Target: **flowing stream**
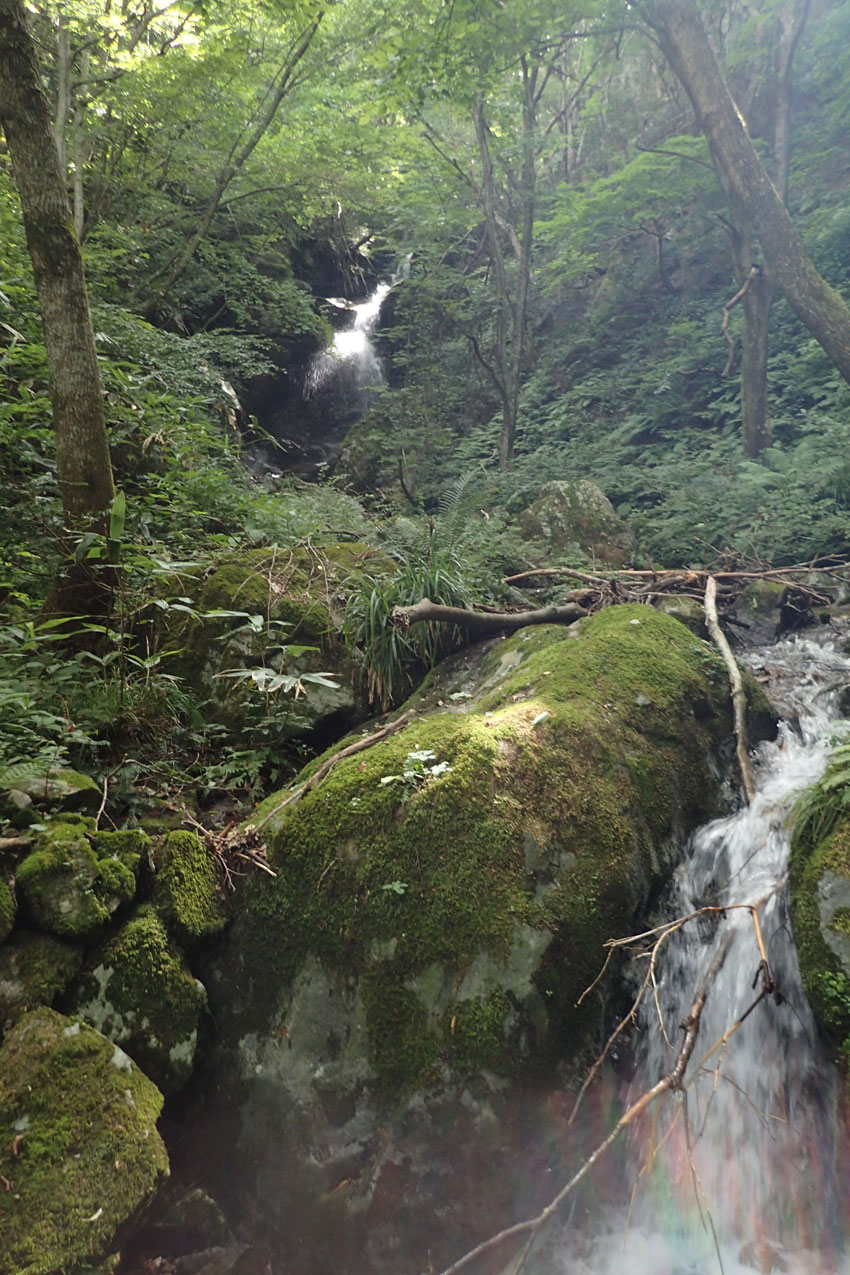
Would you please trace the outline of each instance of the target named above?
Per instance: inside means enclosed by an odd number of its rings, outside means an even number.
[[[757,773],[758,794],[751,805],[698,831],[676,873],[659,921],[682,916],[707,906],[728,908],[690,922],[667,938],[657,957],[657,995],[643,1000],[638,1067],[626,1102],[632,1102],[672,1069],[683,1039],[680,1028],[720,944],[729,949],[711,985],[686,1078],[687,1097],[667,1094],[630,1136],[628,1178],[636,1185],[629,1212],[590,1220],[594,1239],[576,1240],[579,1218],[567,1219],[545,1268],[583,1275],[704,1275],[780,1271],[812,1275],[850,1272],[850,1259],[845,1255],[847,1165],[841,1163],[839,1082],[818,1041],[800,983],[784,885],[789,855],[788,813],[796,794],[819,777],[825,767],[834,725],[833,687],[848,680],[848,661],[827,643],[800,638],[762,650],[754,659],[776,675],[792,724],[783,724],[778,740],[760,750]],[[757,914],[770,972],[779,994],[765,996],[725,1044],[716,1045],[755,1001],[762,987],[761,954],[752,913],[745,905],[762,901]],[[636,980],[646,972],[646,958],[636,962]]]

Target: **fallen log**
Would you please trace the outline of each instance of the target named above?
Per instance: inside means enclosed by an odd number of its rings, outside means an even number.
[[[394,608],[392,614],[393,625],[406,632],[414,622],[443,623],[466,628],[478,633],[510,632],[529,625],[554,624],[569,624],[588,614],[587,610],[575,603],[519,612],[484,612],[440,605],[424,598],[414,605]]]

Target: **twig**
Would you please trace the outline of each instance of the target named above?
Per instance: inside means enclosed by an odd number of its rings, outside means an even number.
[[[587,614],[587,610],[573,603],[558,607],[553,606],[539,609],[512,613],[484,612],[440,605],[424,598],[413,606],[393,608],[392,622],[405,633],[411,624],[419,622],[451,624],[479,631],[492,632],[510,631],[531,625],[550,624],[570,624]]]
[[[740,671],[718,622],[716,606],[716,579],[709,575],[706,585],[705,604],[706,625],[710,635],[720,651],[726,664],[731,685],[736,743],[736,754],[740,771],[743,790],[748,803],[752,802],[756,791],[747,749],[746,713],[747,701]]]
[[[684,1038],[672,1069],[629,1107],[606,1138],[596,1148],[577,1171],[555,1196],[536,1216],[511,1225],[473,1248],[443,1271],[441,1275],[453,1275],[466,1267],[474,1260],[512,1238],[521,1236],[533,1238],[552,1217],[563,1202],[573,1191],[624,1130],[636,1120],[658,1097],[667,1092],[683,1090],[685,1073],[696,1043],[703,1009],[711,986],[719,973],[733,936],[730,931],[719,945],[697,992],[689,1013],[682,1026]],[[521,1257],[523,1262],[530,1247],[527,1238]],[[519,1270],[519,1265],[514,1265],[513,1275]]]
[[[246,831],[257,833],[276,815],[286,807],[297,802],[304,795],[316,787],[339,762],[376,744],[405,728],[415,716],[414,710],[408,710],[406,713],[376,732],[349,745],[335,753],[323,763],[301,787],[289,795],[270,811],[258,823],[247,825]]]

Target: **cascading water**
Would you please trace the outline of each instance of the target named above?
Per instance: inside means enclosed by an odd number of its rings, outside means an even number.
[[[353,320],[350,326],[336,332],[332,344],[317,355],[311,363],[304,383],[304,398],[309,399],[326,387],[330,381],[342,374],[349,377],[357,390],[379,387],[383,382],[383,373],[380,361],[370,339],[378,321],[382,304],[392,287],[391,283],[381,282],[367,300],[359,304],[354,304],[335,298],[328,298],[330,303],[353,313]]]
[[[705,915],[674,932],[657,955],[657,996],[649,993],[642,1006],[640,1059],[628,1101],[633,1101],[672,1069],[682,1042],[681,1026],[721,943],[729,948],[710,986],[686,1080],[687,1098],[669,1094],[630,1138],[631,1180],[638,1183],[628,1215],[595,1219],[593,1240],[577,1240],[571,1226],[564,1229],[544,1268],[582,1275],[700,1275],[784,1271],[798,1275],[850,1272],[850,1260],[843,1256],[846,1178],[839,1164],[839,1093],[833,1067],[822,1056],[800,982],[784,887],[789,851],[788,812],[796,794],[820,776],[826,763],[831,730],[829,686],[848,679],[848,661],[827,645],[800,639],[761,651],[760,658],[787,682],[795,725],[783,725],[778,741],[762,748],[757,771],[758,793],[751,805],[698,831],[676,875],[663,911],[672,919],[709,906],[729,909]],[[758,997],[763,981],[756,925],[747,906],[760,903],[757,914],[770,972],[779,994],[766,995],[724,1044],[716,1045]]]

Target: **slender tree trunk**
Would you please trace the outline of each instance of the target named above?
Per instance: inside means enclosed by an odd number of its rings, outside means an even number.
[[[779,290],[842,374],[850,382],[850,309],[836,290],[826,283],[812,264],[781,197],[754,148],[714,56],[699,15],[692,0],[645,0],[641,10],[661,49],[688,94],[709,145],[717,175],[732,208],[741,207],[760,243],[765,262]]]
[[[27,241],[40,305],[47,356],[57,453],[57,468],[68,546],[83,529],[102,528],[114,491],[95,344],[79,244],[72,221],[46,100],[42,91],[36,55],[22,0],[0,0],[0,114],[21,199]]]

